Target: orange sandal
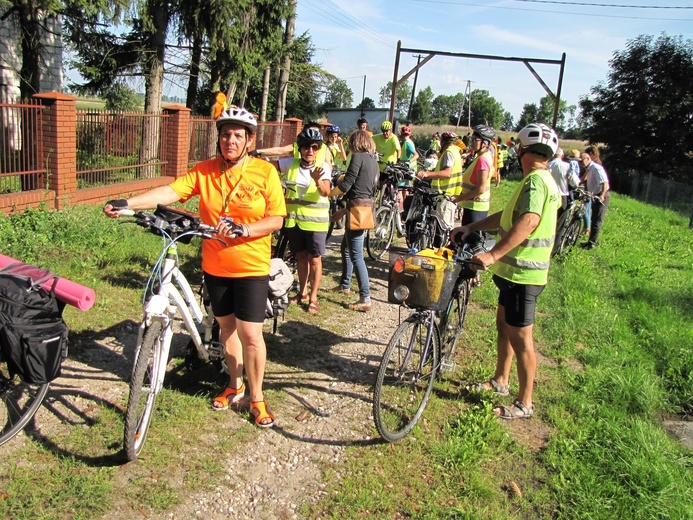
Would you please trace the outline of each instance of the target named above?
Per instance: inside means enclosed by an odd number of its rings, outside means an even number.
[[[213,398],[213,402],[212,409],[216,411],[223,411],[228,409],[230,405],[240,402],[245,395],[245,384],[242,383],[241,387],[237,389],[227,386],[221,394]],[[220,406],[215,406],[215,404],[222,405]]]
[[[251,414],[255,419],[255,424],[262,428],[269,428],[275,425],[275,419],[273,415],[269,410],[266,401],[258,401],[256,402],[251,402],[250,410]],[[271,420],[268,422],[262,422],[269,418]]]

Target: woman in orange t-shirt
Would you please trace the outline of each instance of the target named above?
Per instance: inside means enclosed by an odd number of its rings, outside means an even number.
[[[213,410],[225,410],[242,400],[246,392],[243,376],[244,366],[248,383],[252,414],[258,427],[274,426],[274,417],[268,409],[262,390],[266,360],[266,348],[262,332],[268,290],[272,232],[281,228],[286,213],[283,192],[277,171],[269,162],[246,155],[254,142],[257,125],[255,118],[243,108],[232,107],[222,112],[216,121],[220,156],[197,164],[185,175],[167,186],[162,186],[126,200],[109,201],[104,208],[106,215],[115,219],[121,209],[141,210],[178,201],[184,202],[199,194],[200,217],[203,222],[217,227],[217,236],[224,241],[207,240],[202,243],[202,266],[205,276],[205,282],[215,316],[220,326],[220,340],[226,347],[225,355],[231,382],[213,401]],[[232,217],[233,223],[225,222],[221,217]]]

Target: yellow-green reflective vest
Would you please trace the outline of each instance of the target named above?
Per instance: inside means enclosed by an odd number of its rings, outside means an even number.
[[[300,159],[294,159],[285,177],[285,199],[287,214],[284,225],[288,228],[296,226],[305,231],[327,231],[329,227],[329,199],[321,195],[317,188],[315,182],[311,181],[302,199],[299,200],[297,182],[299,173]]]
[[[465,200],[460,202],[459,205],[464,208],[476,211],[489,211],[490,205],[490,182],[489,182],[485,193],[479,195],[472,200]],[[479,158],[485,155],[489,158],[489,162],[492,160],[490,152],[487,151],[477,156],[467,168],[462,175],[461,188],[461,195],[467,193],[477,188],[477,184],[472,183],[472,174]],[[488,172],[489,179],[492,172]]]
[[[445,151],[441,153],[441,159],[444,154],[448,152],[452,154],[454,161],[450,178],[438,179],[431,180],[431,187],[440,191],[441,191],[450,196],[456,195],[460,193],[462,182],[462,161],[459,150],[456,146],[449,146]],[[441,160],[439,159],[438,163],[433,171],[441,171]]]
[[[512,196],[502,213],[501,217],[499,235],[503,237],[513,225],[512,217],[515,212],[517,204],[528,180],[532,176],[539,176],[547,188],[547,196],[543,204],[540,223],[524,241],[491,266],[490,270],[498,276],[515,283],[530,285],[545,285],[547,281],[551,253],[555,236],[557,212],[561,200],[555,183],[547,169],[534,170],[525,177]]]
[[[327,161],[327,156],[328,150],[326,145],[323,141],[320,148],[315,154],[314,164],[321,165]],[[294,142],[293,147],[293,155],[294,159],[301,159],[298,143]]]
[[[338,145],[336,145],[327,147],[330,153],[332,160],[332,164],[337,167],[341,169],[345,168],[346,164],[346,161],[342,160]]]

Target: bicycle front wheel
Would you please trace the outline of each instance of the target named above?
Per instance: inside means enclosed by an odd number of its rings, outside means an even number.
[[[389,248],[393,238],[394,230],[394,212],[392,208],[388,206],[382,206],[375,212],[375,227],[367,232],[366,242],[367,252],[370,258],[374,260],[379,260]]]
[[[560,250],[561,254],[566,253],[578,242],[583,226],[582,218],[577,218],[572,220],[568,226],[564,235],[560,246]]]
[[[162,324],[158,322],[153,322],[144,333],[142,343],[137,354],[130,384],[128,403],[125,416],[124,443],[125,454],[128,461],[135,460],[142,450],[151,421],[156,399],[154,372],[159,365],[162,353],[160,338],[162,331]]]
[[[458,340],[463,331],[463,327],[466,316],[467,309],[470,291],[469,292],[470,280],[462,280],[459,285],[454,291],[446,312],[441,323],[441,371],[451,371],[454,366],[453,358]]]
[[[4,362],[0,367],[0,399],[2,403],[0,407],[0,445],[6,443],[21,431],[33,417],[44,400],[49,387],[49,383],[39,385],[26,383],[17,376],[10,376],[7,366]]]
[[[375,386],[373,408],[375,424],[382,438],[390,442],[395,442],[405,437],[414,427],[423,413],[432,391],[436,373],[439,338],[434,329],[430,344],[426,345],[428,328],[421,316],[416,315],[408,318],[398,327],[389,342],[382,359]]]

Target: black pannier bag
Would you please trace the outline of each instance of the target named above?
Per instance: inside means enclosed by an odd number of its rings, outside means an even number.
[[[46,384],[59,376],[62,363],[67,356],[68,344],[68,329],[62,318],[63,303],[58,301],[55,295],[55,286],[58,282],[58,277],[49,272],[40,278],[34,279],[12,271],[18,264],[12,264],[0,270],[0,361],[7,363],[10,374],[19,374],[24,381],[34,384]],[[53,278],[53,286],[49,292],[40,285]]]

